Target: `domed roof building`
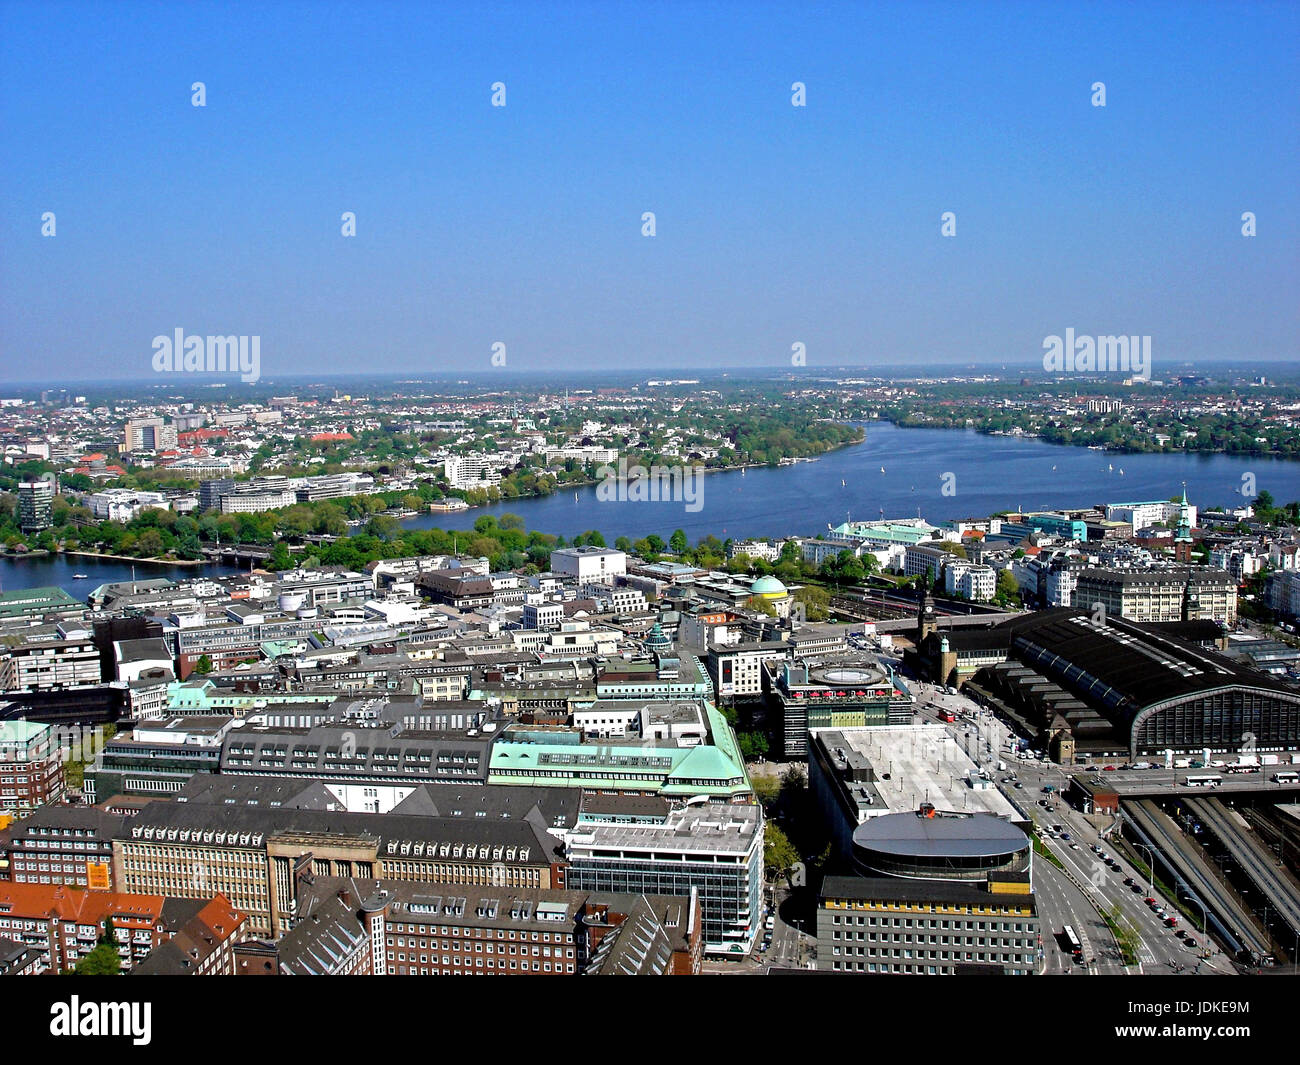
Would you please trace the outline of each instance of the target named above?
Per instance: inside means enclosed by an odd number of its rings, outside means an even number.
[[[770,600],[784,599],[789,593],[782,581],[771,575],[760,577],[753,582],[750,588],[751,594]]]
[[[642,644],[648,652],[661,654],[671,652],[672,644],[668,636],[664,633],[660,622],[656,621]]]

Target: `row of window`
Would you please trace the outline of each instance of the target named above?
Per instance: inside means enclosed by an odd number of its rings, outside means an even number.
[[[895,917],[849,916],[832,915],[832,925],[854,925],[858,926],[930,929],[972,929],[978,931],[1032,931],[1034,926],[1030,923],[1018,921],[968,921],[941,919],[919,919]],[[834,937],[839,938],[839,932]]]
[[[845,962],[835,961],[832,965],[833,971],[846,971],[924,975],[936,975],[942,972],[951,972],[951,966],[918,965],[868,962]],[[1028,969],[1012,969],[1011,973],[1023,975]]]
[[[876,958],[896,958],[926,960],[957,960],[1010,963],[1021,961],[1027,964],[1032,963],[1033,956],[1030,952],[1023,955],[999,951],[961,952],[897,948],[881,949],[845,948],[842,954]],[[833,951],[834,956],[841,956],[841,949],[837,948]]]
[[[574,963],[531,962],[531,970],[527,961],[517,962],[511,959],[508,964],[509,971],[573,973],[577,971]],[[397,965],[397,975],[466,975],[463,969],[453,968],[421,968],[417,970],[413,964],[409,968],[404,965]],[[494,959],[489,958],[485,967],[483,958],[476,958],[473,968],[507,970],[507,962],[503,958],[499,963]],[[418,960],[422,964],[430,962],[436,966],[438,962],[438,957],[421,955]],[[459,963],[459,959],[454,959],[444,955],[441,959],[442,966],[446,967]],[[388,958],[390,962],[394,961],[394,953],[389,951]],[[417,958],[413,954],[410,961],[415,964]],[[404,955],[399,955],[398,960],[405,960]],[[470,961],[466,959],[465,964],[467,967]]]

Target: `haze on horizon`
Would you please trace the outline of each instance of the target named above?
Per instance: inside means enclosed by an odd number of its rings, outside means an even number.
[[[654,9],[602,4],[164,6],[0,3],[0,381],[147,378],[155,335],[170,333],[260,335],[263,375],[486,373],[498,341],[511,371],[789,369],[792,343],[806,344],[807,367],[972,365],[991,371],[1040,359],[1043,337],[1064,332],[1152,335],[1155,377],[1163,362],[1292,363],[1300,330],[1300,222],[1297,218],[1300,10],[1291,4],[831,5],[809,15],[791,5],[689,4]],[[340,235],[342,212],[356,212],[356,237]],[[956,213],[956,236],[940,236],[942,212]],[[806,85],[806,107],[791,106],[792,83]],[[1241,235],[1244,211],[1256,214],[1258,235]],[[491,106],[494,82],[506,84],[506,107]],[[1092,106],[1092,84],[1106,84],[1106,107]],[[55,212],[57,235],[42,236],[43,213]],[[191,106],[196,81],[206,85],[206,107]],[[641,235],[645,211],[655,212],[656,235]]]

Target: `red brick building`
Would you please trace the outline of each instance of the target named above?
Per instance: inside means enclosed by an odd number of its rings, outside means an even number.
[[[0,721],[0,813],[14,813],[22,816],[48,803],[58,802],[64,791],[64,775],[60,754],[53,741],[53,725],[23,720]]]
[[[95,948],[111,917],[123,971],[128,971],[166,939],[162,916],[164,897],[84,890],[64,885],[0,884],[0,936],[41,952],[41,971],[58,973],[71,968]]]

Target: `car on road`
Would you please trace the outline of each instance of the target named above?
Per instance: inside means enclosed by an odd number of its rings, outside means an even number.
[[[1150,896],[1146,896],[1143,901],[1150,906],[1153,907],[1156,905],[1157,901],[1154,897]]]
[[[1080,848],[1079,844],[1072,842],[1070,844],[1070,848],[1075,850],[1079,850]]]
[[[1109,772],[1112,771],[1116,771],[1116,766],[1112,765],[1108,765],[1103,767],[1103,771]]]
[[[1124,880],[1125,886],[1131,886],[1135,883],[1131,876],[1126,876]]]

